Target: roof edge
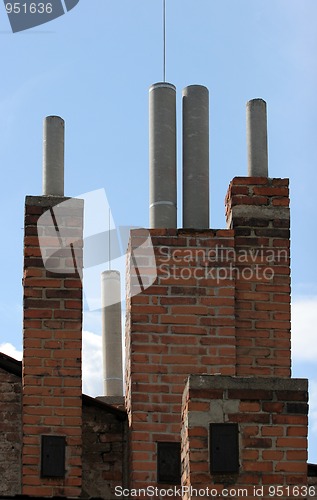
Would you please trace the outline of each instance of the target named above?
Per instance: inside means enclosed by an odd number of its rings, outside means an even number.
[[[22,362],[5,354],[0,352],[0,368],[1,368],[6,371],[17,376],[22,377]]]

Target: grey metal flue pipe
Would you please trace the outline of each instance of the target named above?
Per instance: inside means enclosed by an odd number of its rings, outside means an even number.
[[[122,355],[122,341],[121,318],[121,299],[120,272],[113,270],[102,272],[101,278],[102,286],[101,292],[102,304],[102,340],[103,362],[103,375],[104,395],[109,396],[123,396],[123,390]]]
[[[247,124],[247,140],[248,162],[248,175],[256,177],[268,177],[268,162],[267,129],[267,115],[266,102],[262,99],[254,99],[247,102],[246,110]]]
[[[64,121],[61,117],[55,116],[49,116],[44,119],[43,132],[43,195],[64,196]]]
[[[149,153],[150,175],[150,228],[177,228],[177,198],[176,175],[176,90],[175,86],[169,83],[156,83],[149,88]]]
[[[183,227],[199,229],[209,228],[209,91],[205,86],[197,85],[192,85],[183,89],[183,96],[182,100],[183,104]]]

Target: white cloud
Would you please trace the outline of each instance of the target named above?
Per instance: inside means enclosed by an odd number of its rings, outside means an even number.
[[[316,446],[317,438],[317,379],[311,377],[311,373],[316,374],[315,368],[317,359],[317,337],[316,333],[317,317],[317,296],[296,297],[292,303],[292,360],[301,365],[305,364],[306,370],[304,376],[309,378],[309,462],[317,463],[317,450]]]
[[[295,299],[292,304],[292,358],[297,361],[317,361],[317,337],[316,333],[317,317],[317,296],[305,298]]]
[[[103,388],[103,372],[102,349],[102,340],[101,336],[89,331],[83,331],[82,351],[83,379],[83,393],[93,397],[104,395]],[[123,364],[124,362],[124,355],[123,357]]]
[[[83,331],[82,355],[83,371],[83,392],[91,397],[103,395],[102,372],[102,341],[101,336],[95,334],[95,333],[87,331]]]
[[[90,311],[85,309],[84,311],[83,320],[83,326],[84,330],[95,333],[101,335],[102,328],[101,311],[93,310],[95,311]]]
[[[0,344],[0,352],[9,356],[13,358],[18,360],[22,360],[22,354],[23,356],[22,350],[18,350],[15,346],[10,343],[6,342],[8,343],[4,343]]]

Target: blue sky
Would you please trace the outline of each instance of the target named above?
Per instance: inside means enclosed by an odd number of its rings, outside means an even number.
[[[0,311],[1,315],[0,344],[12,344],[10,353],[22,350],[22,249],[24,196],[41,194],[42,124],[45,115],[61,115],[66,121],[65,195],[74,196],[101,188],[105,188],[116,225],[148,226],[148,89],[151,84],[162,80],[162,0],[80,0],[77,6],[67,14],[45,25],[20,33],[12,34],[4,6],[0,5],[1,90],[0,97],[0,154],[2,182],[2,223]],[[248,99],[261,97],[268,102],[269,172],[271,177],[289,177],[291,185],[293,341],[293,376],[309,378],[311,403],[309,461],[317,463],[317,384],[316,363],[317,285],[315,211],[317,150],[316,146],[317,126],[317,32],[316,27],[317,5],[315,0],[167,0],[167,80],[176,85],[178,92],[178,179],[181,187],[181,89],[190,84],[205,84],[210,90],[210,161],[211,227],[225,227],[223,200],[231,177],[246,174],[245,104]],[[98,371],[101,322],[99,312],[86,310],[84,344],[84,390],[93,395],[101,391],[101,375]]]

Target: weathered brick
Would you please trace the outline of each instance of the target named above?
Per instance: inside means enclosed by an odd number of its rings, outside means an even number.
[[[61,433],[66,436],[81,435],[81,375],[80,362],[74,367],[67,368],[67,364],[61,369],[52,358],[56,357],[69,362],[72,357],[80,359],[81,353],[81,295],[81,281],[67,274],[58,275],[46,270],[42,261],[38,238],[33,230],[37,223],[38,217],[56,203],[56,200],[45,198],[27,198],[25,225],[24,293],[24,349],[23,420],[23,431],[25,443],[42,434]],[[75,477],[71,471],[68,477],[56,488],[53,482],[40,478],[39,470],[40,464],[40,443],[32,446],[25,444],[22,450],[22,493],[27,494],[54,496],[57,492],[64,495],[80,493],[81,473]],[[82,210],[78,201],[78,218],[73,210],[62,215],[68,222],[69,233],[78,235],[78,239],[82,238]],[[73,379],[75,375],[79,383],[69,389],[73,397],[67,398],[67,388],[62,388],[64,376]],[[76,329],[71,329],[71,337],[76,334],[77,343],[64,342],[68,322],[76,324]],[[69,398],[78,417],[66,421],[63,414],[67,415]],[[77,449],[78,444],[68,446],[68,455],[70,459]],[[56,255],[50,261],[50,267],[58,266],[60,257]],[[46,244],[56,249],[56,242],[47,237]],[[44,203],[42,207],[31,205],[39,200]],[[45,227],[38,229],[43,237]],[[28,465],[32,463],[34,478]],[[79,309],[77,311],[67,310],[67,307]],[[80,244],[75,246],[77,251],[81,248]],[[58,416],[59,407],[62,411]],[[37,457],[37,463],[32,459]],[[54,408],[55,415],[51,414]]]
[[[150,440],[171,438],[179,433],[177,410],[184,385],[178,378],[190,374],[217,373],[244,376],[275,377],[290,377],[290,318],[289,223],[280,207],[288,205],[288,181],[283,179],[255,178],[235,178],[231,183],[226,199],[228,216],[231,211],[233,231],[158,230],[157,237],[154,230],[152,236],[156,256],[168,266],[176,265],[176,273],[172,279],[163,281],[161,275],[154,286],[146,291],[146,296],[151,300],[140,302],[135,309],[132,303],[131,327],[127,332],[128,343],[127,358],[131,359],[132,381],[138,384],[137,389],[128,377],[129,392],[127,399],[128,411],[132,427],[132,445],[137,453],[145,453],[144,440],[134,444],[134,436],[139,432],[148,430]],[[250,470],[243,473],[246,484],[260,484],[261,478],[270,476],[272,484],[285,484],[286,479],[274,470],[275,462],[285,459],[284,449],[275,449],[276,440],[287,437],[286,430],[291,426],[305,428],[305,420],[297,420],[301,415],[280,415],[290,400],[280,397],[270,390],[253,390],[244,388],[225,391],[193,392],[187,404],[196,405],[196,415],[208,413],[209,399],[220,399],[225,407],[224,399],[234,400],[241,407],[227,412],[224,421],[238,422],[242,441],[248,440],[253,447],[246,449]],[[184,466],[191,469],[192,481],[210,482],[209,474],[204,475],[201,465],[202,454],[207,453],[204,465],[208,473],[207,435],[203,434],[204,439],[195,439],[196,427],[190,427],[184,440],[183,459],[188,460],[188,447],[206,450],[192,454],[192,463],[186,462]],[[225,262],[209,262],[203,250],[212,248],[217,244],[223,244],[239,253],[245,251],[245,262],[235,262],[232,256]],[[213,277],[203,276],[204,266],[218,268],[228,266],[231,261],[236,267],[233,276],[220,282]],[[145,477],[137,467],[131,474],[132,484],[140,486],[150,482],[155,483],[156,477],[150,469]],[[160,426],[160,431],[153,432],[153,422],[147,421],[146,404],[160,404],[165,408],[150,417]],[[165,386],[159,377],[174,376],[168,383],[169,391],[165,392]],[[138,382],[138,374],[152,377],[151,381]],[[273,275],[268,279],[263,274],[266,268],[272,268]],[[142,314],[144,323],[137,323],[135,314]],[[167,311],[150,309],[159,305],[168,307]],[[181,278],[185,271],[192,274],[187,281]],[[163,323],[165,329],[163,337],[157,327]],[[133,403],[138,403],[138,417],[133,411]],[[169,349],[166,353],[156,346],[164,345]],[[263,275],[254,275],[256,265]],[[287,254],[282,257],[277,252],[286,249]],[[251,276],[243,274],[250,267]],[[263,217],[257,209],[263,206]],[[144,341],[143,334],[147,335],[147,348]],[[152,395],[145,392],[151,387]],[[189,259],[188,248],[193,253]],[[201,347],[207,350],[203,355]],[[164,244],[164,252],[159,250]],[[284,421],[278,417],[288,417]],[[168,372],[163,371],[167,364]],[[259,248],[262,253],[255,254]],[[159,391],[154,390],[153,383]]]

